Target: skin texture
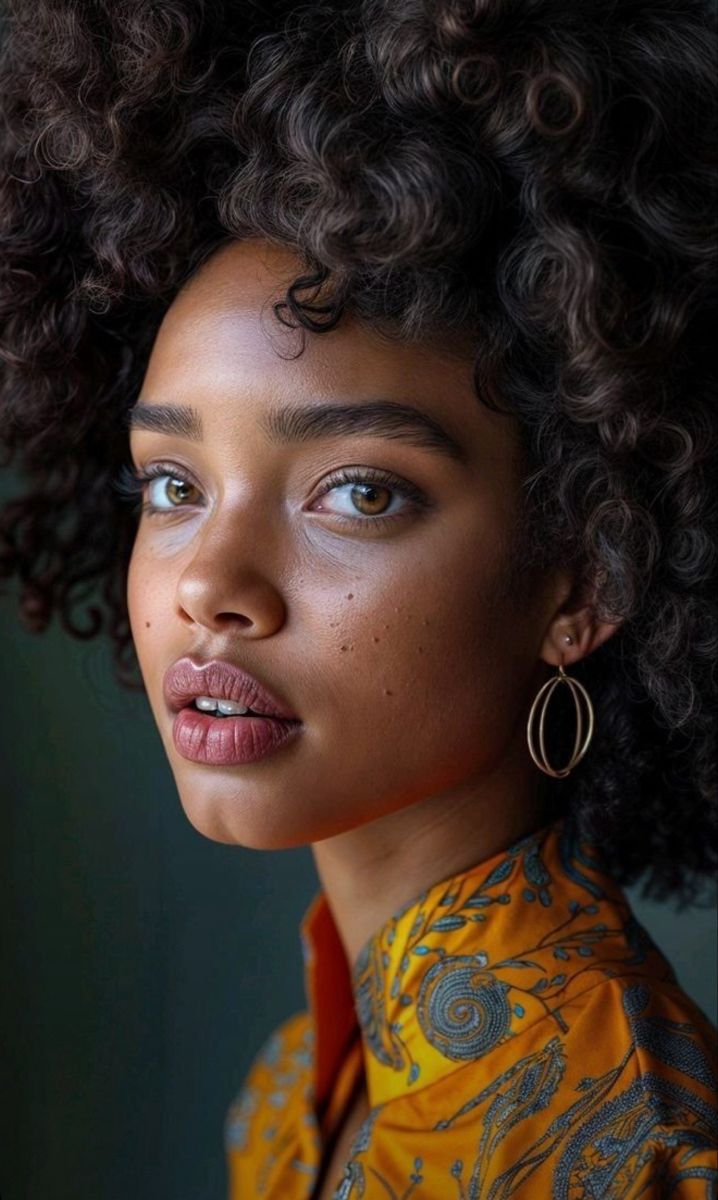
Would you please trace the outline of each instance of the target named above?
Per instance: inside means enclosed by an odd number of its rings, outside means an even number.
[[[623,886],[639,884],[646,898],[700,904],[718,865],[716,757],[716,478],[715,296],[716,120],[713,4],[706,0],[653,0],[652,5],[493,2],[265,4],[233,2],[8,0],[0,45],[2,269],[0,278],[0,457],[28,484],[0,509],[0,578],[17,582],[18,614],[26,631],[42,636],[55,622],[78,642],[109,637],[117,682],[143,694],[125,599],[137,514],[117,486],[126,480],[125,411],[140,389],[157,327],[178,290],[221,239],[261,236],[298,250],[319,280],[330,275],[336,303],[320,315],[320,342],[346,309],[370,322],[386,321],[410,341],[461,327],[475,341],[477,389],[483,400],[516,414],[532,465],[524,475],[523,537],[540,567],[569,562],[600,585],[600,615],[623,627],[595,652],[582,643],[576,671],[596,707],[596,736],[578,770],[547,785],[551,811],[568,811]],[[289,295],[295,319],[316,337],[317,314]],[[526,549],[512,556],[525,587]]]
[[[196,273],[169,308],[154,344],[139,399],[143,404],[190,403],[204,419],[203,442],[137,428],[131,435],[131,454],[138,470],[165,461],[188,473],[196,486],[183,494],[171,486],[171,473],[152,484],[152,499],[171,513],[141,516],[129,571],[128,602],[132,631],[149,699],[187,817],[199,832],[214,840],[267,850],[311,843],[319,874],[350,960],[377,926],[424,887],[500,849],[543,822],[543,778],[527,754],[525,723],[533,695],[561,660],[568,665],[592,650],[617,627],[599,623],[565,571],[530,577],[505,596],[512,531],[518,509],[520,463],[514,418],[485,409],[474,395],[471,360],[425,345],[390,342],[348,318],[320,338],[307,334],[304,352],[297,356],[299,331],[282,329],[269,307],[301,265],[291,252],[254,238],[222,247]],[[299,736],[258,763],[222,768],[189,762],[176,752],[161,685],[166,668],[184,654],[225,658],[249,670],[292,707],[304,723]],[[259,424],[270,410],[291,403],[365,402],[378,397],[413,404],[440,421],[468,452],[467,464],[378,434],[338,435],[286,445],[271,444]],[[348,466],[389,470],[422,490],[431,506],[421,509],[395,491],[379,491],[371,508],[341,482],[320,497],[320,486],[329,473]],[[373,514],[386,509],[404,515],[382,525]]]

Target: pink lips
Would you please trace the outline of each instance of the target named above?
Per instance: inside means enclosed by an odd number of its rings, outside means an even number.
[[[197,666],[190,657],[182,657],[164,675],[163,688],[166,701],[171,710],[177,711],[189,705],[198,696],[204,695],[241,704],[259,714],[289,720],[299,720],[296,714],[271,693],[254,677],[242,669],[222,660],[214,659]]]
[[[172,728],[174,746],[180,754],[191,761],[216,765],[233,765],[257,761],[280,747],[302,729],[302,722],[288,707],[248,673],[222,660],[214,660],[198,666],[189,657],[181,659],[166,672],[163,683],[164,696],[169,708],[176,713]],[[191,702],[201,695],[232,701],[252,710],[246,715],[215,717],[197,710]]]

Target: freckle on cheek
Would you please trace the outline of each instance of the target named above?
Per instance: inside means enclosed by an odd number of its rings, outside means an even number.
[[[150,622],[148,621],[146,621],[146,628],[150,628]]]
[[[353,599],[353,595],[352,593],[348,593],[346,598],[350,600]]]
[[[388,696],[392,696],[393,694],[394,693],[390,690],[384,689],[384,694]]]

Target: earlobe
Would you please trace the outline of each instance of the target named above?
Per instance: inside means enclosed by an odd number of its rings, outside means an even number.
[[[589,655],[613,635],[622,624],[622,619],[612,623],[598,619],[596,615],[596,595],[599,584],[598,578],[585,575],[577,577],[573,572],[562,568],[552,585],[554,610],[539,655],[546,663],[555,667],[563,666],[565,669]]]
[[[580,642],[574,625],[569,625],[568,621],[559,619],[555,621],[546,636],[541,652],[540,657],[549,664],[556,667],[561,666],[565,667],[584,655],[580,651]]]
[[[612,636],[623,624],[622,620],[612,623],[596,620],[592,609],[588,606],[578,612],[558,615],[547,633],[540,656],[550,665],[567,667],[589,655]]]

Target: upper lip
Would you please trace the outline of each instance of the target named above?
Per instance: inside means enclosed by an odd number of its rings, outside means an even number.
[[[280,699],[273,694],[251,674],[228,661],[213,659],[203,663],[196,662],[189,656],[185,656],[174,663],[165,673],[163,683],[164,696],[169,707],[176,712],[187,706],[198,696],[208,696],[237,703],[260,714],[288,720],[300,719]]]

